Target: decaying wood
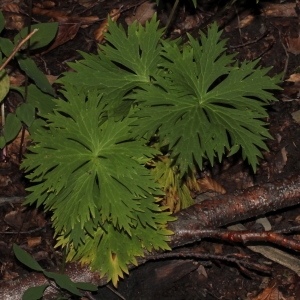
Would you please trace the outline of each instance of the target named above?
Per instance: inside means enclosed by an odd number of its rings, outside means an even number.
[[[196,242],[205,236],[204,232],[207,232],[207,236],[211,236],[212,228],[223,226],[250,218],[259,216],[269,212],[300,204],[300,174],[284,180],[253,187],[244,190],[235,192],[231,194],[222,195],[202,202],[194,205],[176,214],[178,220],[169,224],[169,229],[173,231],[174,235],[170,237],[169,245],[173,248]],[[44,284],[46,280],[42,274],[32,273],[23,278],[12,281],[5,282],[0,285],[0,299],[4,299],[17,300],[28,287]],[[106,284],[106,277],[100,279],[99,274],[90,271],[88,267],[83,267],[76,263],[67,264],[68,266],[65,273],[75,282],[80,281],[89,282],[99,286]],[[138,259],[139,264],[144,263],[158,253],[146,253],[144,258]],[[233,234],[221,232],[220,237],[225,236],[232,240]],[[45,299],[51,299],[51,295],[53,291],[49,290]],[[235,234],[242,242],[243,239],[240,232]]]

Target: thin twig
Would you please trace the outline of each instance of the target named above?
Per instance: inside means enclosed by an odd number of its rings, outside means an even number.
[[[267,36],[270,32],[268,30],[259,37],[254,40],[244,43],[237,45],[229,45],[228,47],[233,49],[238,48],[244,47],[258,42],[259,41],[263,38]]]
[[[123,300],[126,300],[123,296],[112,287],[108,284],[108,285],[105,286],[109,289]]]
[[[174,18],[175,13],[176,13],[179,2],[179,0],[176,0],[172,8],[171,12],[169,16],[165,30],[165,37],[168,34],[171,24]]]
[[[0,234],[7,234],[5,235],[10,234],[10,235],[17,234],[29,234],[40,231],[46,228],[44,227],[39,227],[31,230],[25,231],[0,231]]]
[[[20,49],[33,35],[34,34],[38,31],[38,29],[34,29],[31,33],[27,35],[24,39],[19,42],[17,46],[13,49],[13,51],[5,61],[0,67],[0,71],[2,71],[6,66],[9,62]]]
[[[237,254],[219,255],[207,253],[196,253],[192,251],[186,252],[188,251],[174,251],[172,252],[168,252],[151,255],[149,256],[150,260],[167,259],[165,258],[172,259],[181,258],[188,259],[193,258],[191,259],[217,260],[226,261],[238,264],[238,265],[242,265],[246,267],[255,269],[258,271],[269,273],[271,269],[267,266],[256,263],[249,261],[250,257]]]

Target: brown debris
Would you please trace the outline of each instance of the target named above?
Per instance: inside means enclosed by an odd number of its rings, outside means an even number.
[[[80,16],[67,14],[67,13],[56,10],[50,10],[44,9],[37,7],[33,7],[32,9],[32,13],[38,15],[42,15],[47,16],[55,20],[55,21],[64,22],[74,23],[87,24],[91,24],[97,21],[99,21],[99,17],[95,16],[82,17]]]
[[[287,3],[276,4],[276,3],[269,2],[267,3],[262,3],[262,10],[265,15],[265,16],[270,17],[283,17],[281,18],[288,17],[286,18],[293,17],[297,17],[297,15],[295,9],[295,2]]]
[[[221,194],[225,194],[226,192],[226,190],[217,182],[213,179],[207,176],[202,179],[197,180],[198,183],[200,187],[201,192],[205,192],[210,191],[216,192]]]
[[[143,25],[149,20],[152,18],[156,11],[155,6],[156,6],[155,2],[145,1],[147,2],[142,3],[131,16],[125,18],[127,25],[130,25],[135,21],[139,24]]]
[[[258,296],[251,299],[252,300],[277,300],[281,299],[283,300],[282,295],[279,291],[278,288],[278,283],[274,280],[269,283],[269,284],[264,290],[263,292],[258,295]]]
[[[3,15],[5,19],[5,28],[9,30],[15,30],[19,31],[25,27],[26,21],[26,17],[17,13],[13,12],[3,11]]]

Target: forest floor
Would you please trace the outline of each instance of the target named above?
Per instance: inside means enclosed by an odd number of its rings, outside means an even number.
[[[300,8],[296,9],[295,1],[249,1],[239,1],[226,7],[223,1],[205,0],[200,2],[196,10],[190,1],[181,1],[169,31],[171,39],[182,35],[185,40],[187,32],[197,37],[199,30],[206,32],[207,25],[216,21],[223,31],[222,38],[227,38],[228,53],[238,52],[236,57],[238,61],[261,59],[258,64],[263,67],[272,67],[268,75],[282,74],[282,89],[274,95],[279,100],[268,107],[270,133],[275,139],[266,141],[270,151],[264,152],[256,173],[238,156],[228,158],[213,167],[207,165],[200,176],[209,175],[228,192],[288,177],[294,174],[299,174],[300,166],[300,36]],[[284,299],[295,300],[300,299],[300,271],[283,265],[252,251],[244,245],[206,240],[195,246],[197,251],[223,255],[247,255],[258,264],[266,264],[272,269],[269,274],[258,273],[227,262],[213,261],[204,265],[200,261],[180,260],[149,262],[133,270],[119,285],[116,291],[110,286],[101,287],[97,294],[93,295],[94,299],[196,299],[252,300],[267,299]],[[33,57],[40,69],[50,77],[58,78],[63,72],[70,70],[68,62],[80,59],[78,50],[95,53],[98,46],[94,33],[112,10],[121,8],[121,15],[117,21],[125,27],[135,19],[143,22],[144,17],[150,18],[156,10],[162,27],[166,25],[174,1],[161,1],[158,7],[145,1],[123,0],[105,0],[39,1],[33,0],[32,22],[50,22],[54,20],[67,23],[73,21],[72,26],[66,27],[60,46]],[[20,138],[8,146],[6,157],[0,163],[0,280],[9,280],[28,272],[23,266],[15,261],[11,248],[13,243],[20,245],[47,269],[61,264],[62,256],[60,251],[54,248],[53,232],[49,216],[39,211],[21,207],[28,183],[20,169]],[[5,37],[11,37],[29,22],[29,13],[28,1],[5,1],[0,5],[6,21]],[[273,229],[300,223],[300,206],[267,214],[267,225],[258,223],[254,218],[242,224],[248,228],[259,229],[268,226]],[[7,111],[14,111],[21,100],[12,94],[6,104]],[[96,16],[97,20],[84,25],[82,18]],[[174,264],[168,277],[159,275],[166,274],[170,264]],[[296,258],[298,254],[292,251],[289,253]],[[41,1],[44,6],[38,5]]]

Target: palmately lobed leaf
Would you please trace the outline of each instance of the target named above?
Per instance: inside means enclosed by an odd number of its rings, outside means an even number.
[[[124,112],[129,110],[130,103],[126,106],[122,97],[138,86],[150,83],[157,70],[157,66],[160,62],[161,40],[163,33],[163,29],[158,29],[158,22],[155,16],[151,21],[146,23],[145,27],[135,22],[128,29],[127,34],[122,27],[111,21],[109,23],[109,31],[106,36],[107,44],[102,46],[97,55],[80,52],[84,59],[77,62],[68,64],[76,72],[69,72],[64,74],[65,76],[58,82],[71,84],[89,89],[98,89],[108,99],[107,104],[107,109],[118,115],[120,107],[125,105],[121,112],[122,117]]]
[[[161,64],[167,72],[163,73],[152,85],[147,85],[135,92],[135,100],[139,105],[139,111],[134,115],[140,119],[136,123],[140,136],[151,136],[159,129],[160,139],[170,146],[171,155],[179,166],[182,175],[193,169],[195,161],[201,169],[203,158],[208,158],[213,165],[215,155],[221,160],[225,152],[238,144],[242,149],[243,155],[255,170],[258,163],[257,157],[261,155],[261,149],[267,149],[264,140],[270,137],[265,125],[260,119],[267,116],[265,105],[271,101],[276,100],[269,90],[278,90],[279,77],[271,78],[266,74],[270,69],[255,68],[258,61],[241,63],[242,66],[232,65],[234,55],[225,55],[225,41],[219,41],[220,33],[215,23],[208,31],[208,35],[201,34],[201,43],[189,35],[190,45],[183,45],[183,51],[177,43],[163,42],[162,56],[165,60]]]
[[[34,132],[32,136],[35,145],[30,148],[31,153],[27,154],[22,167],[32,172],[27,176],[36,184],[28,189],[32,193],[27,197],[26,204],[33,204],[44,205],[45,209],[53,212],[52,218],[56,236],[58,236],[58,245],[63,246],[71,245],[76,253],[75,257],[89,262],[111,278],[115,282],[127,269],[126,264],[135,261],[135,256],[143,254],[143,248],[151,249],[160,247],[167,248],[167,231],[159,229],[172,219],[168,213],[163,213],[153,196],[161,194],[160,186],[152,177],[149,170],[144,167],[145,163],[159,153],[155,148],[145,147],[145,140],[141,139],[137,140],[131,139],[130,125],[135,119],[127,118],[117,121],[112,118],[107,119],[106,102],[104,97],[96,90],[87,91],[86,89],[65,84],[64,99],[56,100],[56,106],[53,113],[42,115],[47,121],[47,129],[41,128]],[[91,260],[93,254],[88,252],[89,243],[96,243],[91,247],[104,254],[102,259]],[[119,245],[124,239],[124,246]],[[116,259],[111,258],[113,252]],[[101,231],[97,228],[106,229]]]

